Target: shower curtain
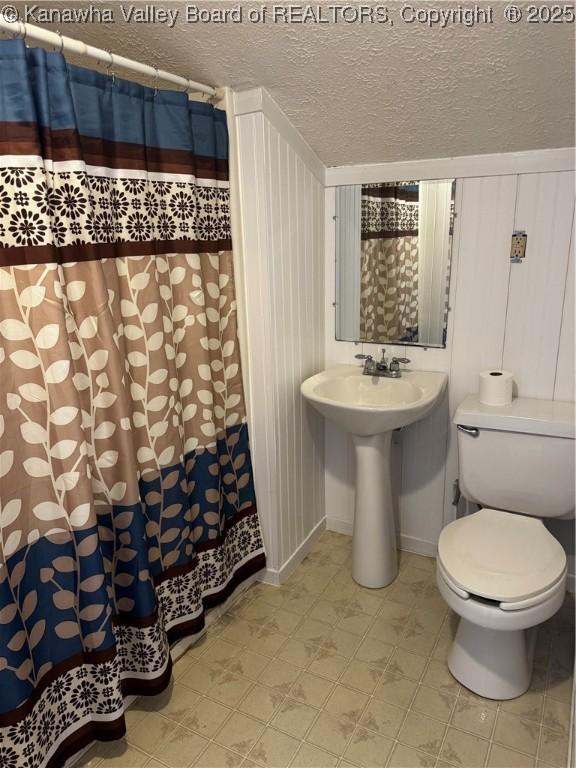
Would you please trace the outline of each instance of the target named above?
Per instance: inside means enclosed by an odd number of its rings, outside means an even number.
[[[189,103],[185,93],[153,90],[67,64],[60,54],[28,49],[20,40],[0,42],[0,767],[5,768],[56,766],[93,739],[114,739],[124,734],[123,695],[157,693],[167,685],[171,674],[169,642],[202,631],[205,610],[225,600],[239,584],[266,564],[256,509],[242,389],[230,234],[226,114],[204,103]]]
[[[418,182],[363,184],[361,192],[360,316],[360,336],[362,340],[382,343],[399,341],[418,342],[418,211],[419,205]]]

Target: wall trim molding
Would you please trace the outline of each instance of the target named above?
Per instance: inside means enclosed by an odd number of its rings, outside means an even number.
[[[292,554],[288,560],[278,569],[268,569],[262,572],[262,576],[260,580],[264,583],[274,586],[280,586],[286,581],[312,549],[322,533],[327,528],[326,519],[324,516],[315,526],[304,540]]]
[[[480,177],[563,171],[570,171],[576,169],[576,148],[566,147],[529,151],[466,156],[356,165],[327,167],[325,175],[325,185],[329,187],[343,185],[417,179]]]
[[[308,168],[323,186],[326,181],[326,167],[314,151],[291,122],[265,88],[256,88],[251,90],[234,92],[234,114],[238,116],[258,112],[262,112],[274,127],[302,158]]]

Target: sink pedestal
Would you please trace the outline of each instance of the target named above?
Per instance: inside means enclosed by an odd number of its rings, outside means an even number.
[[[355,452],[356,466],[356,492],[353,537],[352,575],[355,581],[363,586],[371,588],[381,588],[392,582],[396,577],[398,569],[397,560],[397,547],[391,485],[390,467],[392,431],[388,431],[369,436],[352,435]]]

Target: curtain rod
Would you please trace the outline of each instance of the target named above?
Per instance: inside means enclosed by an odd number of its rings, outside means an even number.
[[[117,67],[135,72],[150,77],[156,82],[162,81],[182,87],[187,91],[201,92],[210,96],[216,96],[216,89],[208,85],[202,84],[134,60],[94,47],[83,42],[18,20],[9,21],[0,15],[0,30],[5,31],[15,36],[41,45],[53,47],[63,53],[67,52],[87,58],[96,60],[110,69]]]

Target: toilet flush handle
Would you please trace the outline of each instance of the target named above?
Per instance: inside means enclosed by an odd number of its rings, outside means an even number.
[[[457,429],[475,438],[479,437],[480,431],[478,428],[470,426],[458,424]]]

